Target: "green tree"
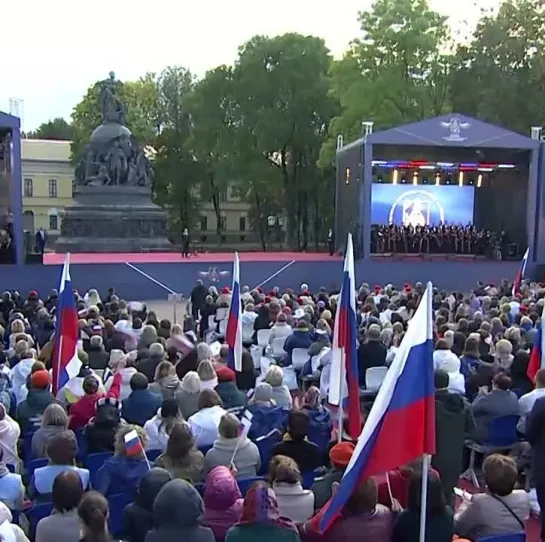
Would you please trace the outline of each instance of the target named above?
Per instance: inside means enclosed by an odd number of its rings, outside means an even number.
[[[147,74],[136,81],[117,82],[117,90],[122,101],[126,104],[128,115],[127,121],[128,127],[141,144],[153,144],[154,139],[161,129],[161,112],[159,106],[158,84],[155,74]],[[72,113],[73,136],[72,141],[72,160],[78,160],[94,129],[102,123],[102,113],[99,103],[99,98],[102,82],[98,81],[90,86],[84,98],[75,107]]]
[[[211,201],[213,205],[216,218],[216,232],[221,243],[222,236],[221,223],[221,212],[222,194],[228,191],[233,172],[230,157],[232,150],[232,137],[236,129],[233,115],[236,108],[233,95],[233,73],[231,68],[226,66],[220,66],[208,72],[205,76],[196,86],[189,100],[189,109],[192,117],[193,125],[192,131],[188,146],[203,169],[204,174],[201,180],[199,193],[202,202]]]
[[[73,131],[72,125],[63,118],[57,117],[47,122],[43,123],[34,131],[25,134],[25,137],[32,139],[59,140],[65,140],[69,141],[72,139]]]
[[[545,121],[545,115],[541,103],[545,87],[545,8],[541,0],[505,0],[497,13],[484,13],[477,26],[471,42],[458,48],[456,58],[456,68],[453,72],[450,91],[452,103],[455,110],[526,133],[532,125],[541,124]]]
[[[154,195],[157,203],[165,207],[169,212],[171,230],[179,234],[185,227],[190,228],[197,222],[200,207],[199,192],[199,183],[204,171],[202,164],[196,159],[189,146],[193,125],[188,103],[194,88],[195,80],[191,72],[181,67],[169,67],[162,72],[157,81],[159,118],[161,119],[161,130],[155,140],[156,155],[155,166]]]
[[[321,178],[316,164],[320,148],[326,135],[329,121],[335,109],[335,102],[330,98],[328,72],[331,60],[329,52],[322,39],[298,34],[287,34],[272,38],[256,36],[240,48],[239,55],[233,71],[234,101],[236,105],[234,116],[234,160],[245,169],[251,164],[252,177],[245,177],[247,187],[240,187],[250,203],[263,192],[259,188],[263,182],[271,182],[280,199],[285,215],[287,236],[289,245],[305,248],[309,239],[309,228],[312,223],[309,202]],[[268,179],[272,165],[277,174]]]
[[[324,167],[332,164],[334,160],[337,135],[342,134],[347,142],[361,136],[363,121],[369,120],[374,122],[376,129],[382,129],[442,114],[448,107],[449,76],[452,58],[444,52],[448,44],[449,34],[445,17],[430,9],[428,0],[375,0],[370,9],[359,14],[362,36],[353,41],[344,58],[332,66],[332,93],[341,105],[341,113],[332,120],[329,130],[329,137],[321,152],[320,164]]]

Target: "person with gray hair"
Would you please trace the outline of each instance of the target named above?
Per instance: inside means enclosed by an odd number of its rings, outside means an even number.
[[[221,419],[218,429],[218,437],[214,443],[212,448],[206,453],[205,460],[205,474],[218,466],[235,467],[238,477],[243,478],[253,477],[257,475],[261,466],[261,461],[259,451],[255,443],[251,442],[245,433],[241,433],[241,423],[237,417],[231,413],[225,413]]]
[[[365,330],[365,340],[360,345],[358,349],[358,362],[360,386],[365,388],[366,382],[366,370],[373,367],[386,367],[387,347],[380,341],[381,327],[377,324],[372,324]]]
[[[269,384],[272,388],[272,398],[278,407],[291,408],[293,401],[289,390],[287,386],[283,384],[283,372],[282,368],[276,365],[271,365],[268,370],[265,376],[265,382]]]
[[[108,366],[109,358],[109,354],[105,351],[102,338],[99,334],[91,336],[89,345],[86,350],[89,358],[89,367],[94,370],[104,370]]]
[[[189,371],[183,378],[181,382],[181,388],[175,395],[181,413],[185,420],[186,420],[198,411],[198,402],[201,389],[201,382],[198,373],[194,371]]]
[[[164,361],[165,353],[163,345],[157,342],[153,342],[150,346],[148,351],[150,356],[140,358],[136,366],[138,371],[146,375],[149,382],[153,382],[155,378],[156,369],[161,362]]]

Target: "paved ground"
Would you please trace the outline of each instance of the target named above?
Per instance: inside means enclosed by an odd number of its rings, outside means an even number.
[[[183,317],[186,313],[187,302],[184,301],[176,303],[176,309],[174,309],[174,303],[163,300],[149,300],[144,302],[149,310],[156,312],[159,320],[164,319],[168,319],[173,323],[177,322],[180,323],[183,321]]]

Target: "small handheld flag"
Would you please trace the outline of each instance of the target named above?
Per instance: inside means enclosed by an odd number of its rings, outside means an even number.
[[[54,395],[72,378],[78,374],[81,367],[81,363],[77,355],[79,334],[78,318],[70,274],[70,255],[67,253],[62,272],[59,290],[59,296],[57,305],[54,343],[52,363],[52,390]]]
[[[527,377],[533,382],[538,371],[543,367],[545,348],[545,305],[541,317],[541,322],[530,356],[529,363],[527,369]]]
[[[230,463],[234,466],[234,460],[240,444],[247,436],[250,430],[252,423],[253,414],[249,410],[245,410],[242,415],[241,421],[241,425],[239,431],[239,439],[236,445],[232,455]]]
[[[341,481],[339,489],[318,515],[319,529],[322,533],[329,528],[360,483],[372,476],[392,470],[424,455],[435,453],[435,410],[433,358],[432,286],[429,282],[415,315],[409,322],[407,331],[384,380],[364,426],[349,464]]]
[[[518,271],[516,275],[513,283],[512,294],[513,297],[520,293],[520,287],[524,278],[526,268],[529,255],[529,248],[527,248],[524,255],[522,260]]]
[[[151,466],[146,454],[144,448],[136,430],[134,429],[124,435],[123,441],[123,445],[126,455],[134,457],[142,454],[144,457],[149,470]]]
[[[237,252],[234,253],[232,293],[228,315],[228,319],[225,340],[229,348],[228,359],[228,364],[229,368],[242,372],[242,322],[240,317],[241,305],[240,290],[239,267],[239,257]]]

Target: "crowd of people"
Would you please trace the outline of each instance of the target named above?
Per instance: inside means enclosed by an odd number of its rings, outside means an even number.
[[[446,224],[437,226],[421,225],[373,224],[371,232],[371,253],[378,254],[451,254],[480,256],[492,259],[500,259],[508,253],[506,232],[495,233],[487,229],[479,229],[473,224],[464,225]]]
[[[336,492],[356,448],[346,429],[337,434],[336,412],[326,403],[338,292],[310,292],[305,284],[296,292],[242,288],[243,361],[240,373],[227,366],[228,347],[221,345],[222,325],[232,292],[198,283],[191,296],[192,309],[181,324],[159,319],[141,303],[126,303],[111,289],[102,296],[94,289],[82,297],[75,291],[81,338],[81,371],[53,396],[50,371],[54,349],[56,290],[41,298],[36,290],[25,296],[6,290],[0,300],[0,536],[3,542],[34,540],[38,542],[103,542],[120,538],[133,542],[245,542],[251,540],[409,542],[418,541],[421,500],[422,463],[413,462],[377,477],[362,480],[331,527],[320,535],[319,521],[329,500]],[[533,383],[527,376],[530,351],[538,336],[545,291],[537,284],[522,284],[521,294],[512,298],[508,282],[478,286],[470,295],[434,291],[436,415],[437,450],[429,473],[427,541],[442,542],[521,532],[530,514],[532,490],[545,507],[545,370],[539,370]],[[364,421],[377,390],[370,387],[368,373],[379,366],[387,372],[424,290],[421,284],[363,286],[357,291],[358,359]],[[469,465],[466,439],[485,445],[494,422],[508,418],[516,423],[517,442],[483,458],[479,478],[486,489],[472,495],[458,490],[460,476]],[[34,525],[32,512],[48,506],[47,512]]]

